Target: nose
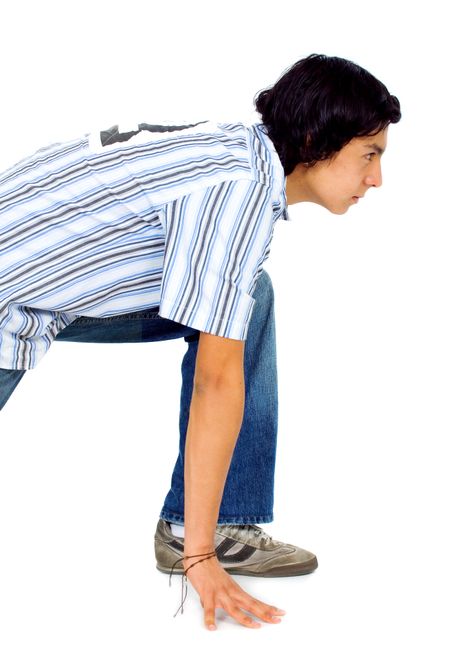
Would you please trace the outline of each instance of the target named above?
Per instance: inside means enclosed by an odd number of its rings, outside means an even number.
[[[375,162],[371,171],[366,177],[365,181],[368,186],[380,187],[382,184],[382,180],[381,165],[379,162]]]

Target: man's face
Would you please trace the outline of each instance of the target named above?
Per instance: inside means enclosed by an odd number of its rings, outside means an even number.
[[[335,214],[343,214],[364,195],[369,188],[381,186],[382,181],[380,160],[387,143],[387,128],[374,135],[353,139],[329,160],[320,162],[309,168],[300,163],[286,179],[287,203],[291,204],[303,201],[313,202],[323,206]]]

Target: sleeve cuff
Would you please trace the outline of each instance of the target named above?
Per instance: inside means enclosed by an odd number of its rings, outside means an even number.
[[[239,340],[245,340],[247,336],[248,328],[253,308],[255,301],[253,297],[244,292],[240,292],[237,301],[232,304],[233,314],[231,318],[225,315],[212,315],[207,303],[193,311],[191,308],[185,307],[184,309],[177,304],[165,298],[161,300],[159,311],[160,316],[187,326],[197,330],[218,336]]]

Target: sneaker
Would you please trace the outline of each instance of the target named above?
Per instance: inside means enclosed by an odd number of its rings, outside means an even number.
[[[273,539],[259,527],[254,525],[217,525],[215,533],[215,547],[217,558],[225,570],[230,574],[269,577],[279,577],[303,575],[313,572],[318,566],[317,558],[314,554],[290,544],[286,544]],[[160,519],[155,534],[155,553],[158,570],[165,573],[171,573],[175,561],[184,555],[184,538],[175,536],[171,530],[170,523]],[[183,574],[183,567],[181,559],[173,569],[173,574]]]

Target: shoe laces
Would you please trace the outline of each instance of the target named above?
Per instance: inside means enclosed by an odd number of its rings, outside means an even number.
[[[266,543],[272,541],[272,537],[261,528],[253,524],[237,525],[239,524],[225,524],[221,527],[231,529],[236,532],[236,534],[243,536],[247,539],[254,539],[257,541],[265,544]]]

